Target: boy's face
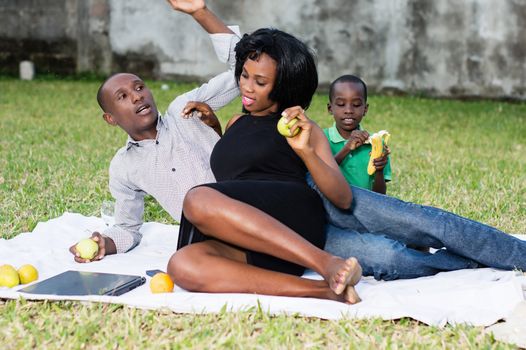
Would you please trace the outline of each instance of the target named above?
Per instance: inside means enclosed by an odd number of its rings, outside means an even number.
[[[340,82],[334,85],[332,99],[327,105],[329,113],[333,115],[337,129],[341,132],[350,132],[356,129],[367,112],[368,106],[364,98],[363,86],[361,84],[352,82]]]
[[[151,138],[151,134],[156,131],[156,126],[158,115],[158,111],[151,93],[142,80],[135,75],[127,73],[122,73],[111,77],[104,85],[102,92],[105,109],[104,118],[110,125],[118,125],[130,135],[134,140],[139,141],[146,138]]]

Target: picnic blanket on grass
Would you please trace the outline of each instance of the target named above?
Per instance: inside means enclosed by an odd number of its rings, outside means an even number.
[[[235,293],[229,294],[190,293],[176,286],[173,293],[151,294],[149,287],[149,277],[144,285],[120,296],[72,296],[38,295],[18,292],[23,286],[10,288],[0,287],[0,298],[11,299],[23,298],[33,300],[85,300],[121,304],[144,309],[169,309],[175,312],[188,313],[212,313],[224,310],[237,311],[256,307],[272,314],[282,313],[327,319],[377,317],[388,320],[409,317],[427,324],[439,326],[462,323],[478,326],[488,326],[510,315],[524,297],[523,290],[526,286],[526,276],[517,272],[484,268],[440,273],[434,276],[385,282],[375,280],[371,277],[363,277],[356,288],[363,301],[355,305],[347,305],[339,302],[310,298],[297,298]],[[32,264],[39,270],[39,281],[67,270],[119,273],[146,276],[145,271],[152,269],[165,270],[168,259],[175,250],[178,236],[178,226],[168,225],[153,222],[145,223],[142,228],[143,238],[140,245],[128,253],[107,256],[103,260],[87,264],[76,264],[67,249],[79,240],[90,236],[92,231],[105,229],[105,223],[98,217],[88,217],[74,213],[65,213],[60,217],[38,224],[32,232],[22,233],[10,240],[0,239],[0,264],[10,264],[17,268],[24,264]],[[321,279],[316,273],[307,272],[304,277]]]

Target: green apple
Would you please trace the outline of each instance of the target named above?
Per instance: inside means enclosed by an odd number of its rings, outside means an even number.
[[[79,254],[81,258],[90,260],[95,257],[98,252],[99,248],[97,242],[89,238],[81,240],[77,243],[76,248],[76,249]]]
[[[294,118],[287,123],[285,117],[281,117],[278,122],[277,125],[277,129],[280,134],[286,137],[293,137],[297,135],[300,131],[300,127],[296,129],[293,134],[291,133],[290,128],[297,123],[298,119]]]

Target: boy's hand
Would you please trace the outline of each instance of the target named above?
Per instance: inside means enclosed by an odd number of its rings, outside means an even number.
[[[74,260],[79,263],[88,263],[93,261],[97,261],[103,259],[107,252],[107,248],[111,251],[111,247],[107,247],[107,243],[112,246],[113,243],[113,250],[116,250],[113,242],[110,238],[104,237],[98,232],[93,232],[91,238],[93,241],[97,242],[99,250],[95,257],[91,259],[82,259],[76,249],[76,244],[70,247],[69,250],[74,256]],[[112,242],[107,242],[107,240],[111,241]]]
[[[186,104],[186,105],[181,113],[182,117],[186,119],[190,118],[193,115],[197,116],[201,121],[210,127],[217,131],[221,129],[221,125],[217,117],[214,112],[209,105],[203,102],[191,101]]]
[[[367,131],[359,130],[353,130],[350,137],[346,143],[346,147],[350,150],[354,150],[359,147],[362,146],[369,137],[369,133]]]
[[[204,0],[167,0],[167,1],[172,7],[175,10],[192,15],[193,14],[199,10],[206,8],[206,5]]]
[[[390,154],[390,150],[388,146],[384,146],[383,152],[381,157],[379,157],[373,160],[373,163],[377,171],[382,171],[385,167],[387,163],[388,159],[388,155]]]

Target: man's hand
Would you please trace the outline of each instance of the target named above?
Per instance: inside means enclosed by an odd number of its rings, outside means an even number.
[[[221,136],[222,134],[220,121],[219,120],[209,105],[203,102],[191,101],[186,104],[186,105],[181,113],[182,117],[186,119],[192,117],[193,115],[198,117],[202,122],[212,128]]]
[[[346,147],[348,147],[348,149],[352,151],[361,146],[366,142],[369,137],[369,133],[367,131],[359,130],[353,130],[351,133],[350,137],[346,143]]]
[[[76,249],[76,244],[70,247],[69,250],[74,256],[74,260],[79,263],[88,263],[93,261],[97,261],[103,259],[105,255],[112,254],[116,254],[116,248],[113,240],[107,237],[103,237],[99,232],[93,232],[91,239],[95,241],[98,245],[99,250],[95,257],[91,259],[82,259]]]
[[[198,11],[206,8],[206,5],[204,0],[167,0],[167,1],[171,6],[174,10],[180,11],[191,15]]]

